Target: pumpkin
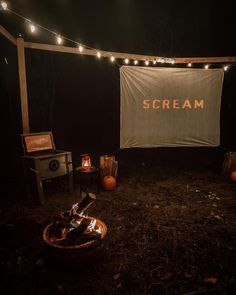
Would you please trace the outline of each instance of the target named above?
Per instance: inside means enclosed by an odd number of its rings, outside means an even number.
[[[234,182],[236,182],[236,170],[233,170],[230,175],[230,179]]]
[[[108,176],[104,176],[102,180],[102,185],[104,190],[111,190],[115,189],[116,185],[116,180],[113,176],[109,175]]]

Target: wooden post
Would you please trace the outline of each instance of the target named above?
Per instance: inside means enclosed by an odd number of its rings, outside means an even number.
[[[28,106],[27,86],[26,72],[25,61],[24,42],[23,38],[17,38],[17,44],[18,64],[19,81],[20,91],[21,107],[22,125],[23,133],[29,133],[30,131],[29,123]]]

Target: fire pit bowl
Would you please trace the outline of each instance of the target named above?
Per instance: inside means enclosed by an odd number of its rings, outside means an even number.
[[[92,220],[96,219],[96,225],[100,228],[101,232],[101,238],[99,239],[94,239],[87,242],[81,244],[69,245],[59,245],[54,242],[51,238],[51,234],[53,227],[53,223],[51,223],[44,229],[43,234],[43,239],[46,243],[51,252],[56,255],[77,256],[81,254],[89,253],[92,250],[98,247],[101,243],[105,237],[107,232],[107,228],[106,224],[97,218],[90,216],[86,217]]]

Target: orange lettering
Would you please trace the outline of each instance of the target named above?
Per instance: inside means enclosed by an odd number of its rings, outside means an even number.
[[[154,101],[153,99],[153,109],[157,109],[161,107],[159,106],[160,100],[155,99]]]
[[[179,109],[179,100],[175,99],[173,101],[173,108],[175,109]]]
[[[184,103],[182,107],[183,108],[187,108],[191,109],[192,108],[191,105],[190,101],[187,99],[184,101]]]
[[[151,100],[143,100],[143,108],[145,109],[149,109],[150,108],[149,101]]]
[[[169,110],[169,100],[163,100],[162,103],[162,107],[163,109],[168,108]]]
[[[204,100],[203,99],[199,100],[195,99],[194,104],[194,108],[197,109],[195,108],[199,108],[203,109],[204,107]]]

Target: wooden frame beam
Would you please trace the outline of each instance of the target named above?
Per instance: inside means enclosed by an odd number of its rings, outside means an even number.
[[[17,45],[17,41],[16,40],[5,28],[0,25],[0,34],[1,34],[6,38],[12,43],[15,45]]]
[[[81,54],[78,49],[74,47],[63,46],[59,45],[55,45],[39,43],[29,42],[24,42],[24,47],[26,48],[42,50],[49,51],[66,53],[77,54],[85,55],[96,56],[97,51],[93,49],[89,49],[85,48]],[[199,63],[231,63],[236,62],[236,57],[173,57],[176,64]],[[104,57],[109,57],[113,56],[118,59],[122,59],[127,58],[131,60],[137,60],[144,61],[146,60],[153,61],[163,57],[150,55],[134,54],[118,52],[100,51],[101,55]],[[12,43],[17,46],[17,41],[5,28],[0,25],[0,33],[5,37]],[[168,60],[168,58],[164,58],[164,60]]]
[[[81,54],[78,49],[74,47],[71,47],[59,45],[54,45],[38,43],[29,42],[25,42],[25,46],[26,48],[58,52],[75,54],[84,55],[97,56],[97,50],[91,49],[84,49]],[[198,63],[229,63],[236,62],[236,57],[181,57],[173,57],[176,64]],[[103,51],[99,51],[103,57],[109,57],[113,56],[118,59],[123,59],[127,58],[131,60],[135,60],[144,61],[146,60],[151,61],[157,60],[162,57],[150,55],[145,55],[135,54],[116,52]],[[170,58],[164,58],[166,61]]]

